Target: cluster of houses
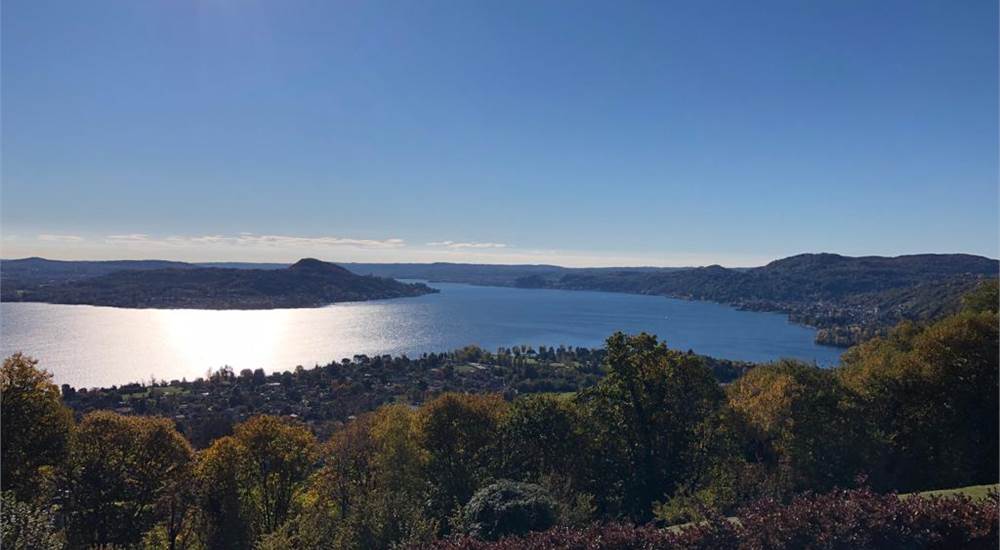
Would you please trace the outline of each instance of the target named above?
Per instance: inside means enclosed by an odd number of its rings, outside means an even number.
[[[230,433],[234,425],[254,415],[267,414],[295,418],[307,424],[322,438],[356,416],[388,403],[405,403],[415,406],[442,392],[501,393],[511,397],[520,393],[544,391],[575,391],[595,383],[600,375],[600,365],[592,360],[584,365],[561,356],[561,362],[534,351],[514,354],[471,353],[467,348],[446,354],[427,354],[415,359],[387,356],[362,356],[308,369],[298,366],[295,370],[268,374],[261,369],[236,371],[226,366],[194,381],[179,380],[129,384],[107,388],[78,389],[67,386],[62,388],[64,401],[80,415],[95,410],[113,410],[122,414],[158,415],[173,419],[180,430],[197,446],[207,445],[214,438]]]

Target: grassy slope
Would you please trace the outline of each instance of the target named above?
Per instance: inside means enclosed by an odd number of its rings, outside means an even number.
[[[921,492],[915,494],[926,497],[939,496],[950,496],[960,494],[964,495],[976,500],[983,499],[992,491],[1000,491],[1000,484],[988,484],[984,485],[979,485],[948,489],[944,489]],[[912,496],[912,494],[900,496]]]

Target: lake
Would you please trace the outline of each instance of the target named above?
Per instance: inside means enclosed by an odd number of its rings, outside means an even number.
[[[598,347],[615,330],[655,333],[671,347],[723,358],[763,362],[785,357],[814,361],[824,366],[835,365],[842,350],[814,344],[815,330],[791,323],[781,314],[740,311],[719,304],[616,293],[510,288],[434,283],[441,293],[412,298],[337,304],[321,308],[242,311],[129,309],[32,303],[0,303],[0,349],[5,357],[18,350],[38,358],[41,366],[54,373],[55,382],[81,387],[103,386],[155,379],[194,379],[227,364],[238,370],[261,367],[268,371],[308,367],[359,354],[407,354],[446,351],[474,343],[490,351],[500,346],[529,345]]]

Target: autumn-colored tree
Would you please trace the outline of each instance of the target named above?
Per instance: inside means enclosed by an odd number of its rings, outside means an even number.
[[[164,522],[171,536],[175,538],[185,513],[187,489],[194,460],[194,451],[169,420],[155,417],[129,417],[101,411],[88,414],[79,425],[71,450],[67,475],[67,495],[66,508],[70,542],[79,546],[109,544],[128,545],[137,543],[144,533],[160,522]]]
[[[417,427],[417,415],[403,404],[384,407],[378,411],[371,426],[371,435],[376,447],[371,464],[375,485],[366,506],[371,542],[364,546],[375,548],[388,548],[401,542],[413,542],[433,535],[435,525],[426,515],[425,508],[431,493],[431,486],[427,480],[428,452],[421,447]]]
[[[239,441],[228,435],[215,440],[209,448],[202,452],[198,458],[195,473],[196,496],[199,514],[199,528],[206,547],[212,550],[237,550],[249,547],[252,541],[251,522],[249,515],[249,503],[244,504],[247,465],[245,453]]]
[[[435,524],[424,511],[431,487],[426,479],[427,452],[420,447],[415,426],[416,416],[406,405],[390,405],[360,417],[335,434],[325,449],[322,469],[309,486],[297,519],[281,531],[265,539],[263,546],[267,548],[301,547],[370,548],[387,548],[428,539],[434,534]]]
[[[236,427],[234,437],[241,444],[247,467],[246,483],[247,495],[255,510],[255,520],[263,533],[270,533],[286,520],[294,494],[301,488],[310,474],[317,455],[318,447],[314,435],[302,423],[277,417],[264,415],[254,417]]]
[[[318,453],[318,446],[314,436],[304,424],[290,419],[263,415],[253,417],[235,427],[234,435],[218,439],[201,455],[197,468],[197,491],[203,536],[208,546],[214,549],[238,548],[250,546],[262,536],[276,531],[289,517],[295,495],[302,491],[313,469]]]
[[[991,279],[982,282],[963,297],[962,301],[963,311],[971,313],[975,313],[990,312],[997,313],[1000,308],[1000,282],[996,279]]]
[[[0,374],[0,457],[0,477],[3,491],[13,490],[18,500],[25,501],[33,499],[43,485],[42,480],[48,477],[54,467],[62,463],[66,456],[73,428],[73,416],[71,411],[63,405],[59,390],[51,381],[51,374],[38,368],[36,359],[17,353],[4,360]]]
[[[780,361],[773,364],[758,366],[728,387],[728,394],[730,407],[741,416],[747,429],[745,435],[755,455],[754,462],[765,465],[771,490],[779,495],[808,489],[824,491],[837,486],[843,487],[853,484],[855,478],[866,471],[875,452],[866,420],[855,396],[845,388],[832,371],[795,361]]]
[[[996,450],[1000,444],[1000,424],[997,417],[1000,363],[997,313],[991,298],[967,300],[967,310],[927,326],[904,323],[885,337],[871,340],[853,348],[844,357],[844,366],[838,373],[844,383],[863,398],[868,417],[876,422],[889,448],[873,481],[879,487],[907,491],[995,482],[999,465]],[[979,291],[990,294],[987,285]]]
[[[343,518],[351,516],[361,504],[359,502],[365,494],[369,494],[375,490],[377,478],[372,462],[376,451],[376,442],[372,434],[372,426],[375,421],[375,413],[361,415],[333,435],[324,450],[325,465],[321,473],[320,480],[324,497],[330,499],[336,515]]]

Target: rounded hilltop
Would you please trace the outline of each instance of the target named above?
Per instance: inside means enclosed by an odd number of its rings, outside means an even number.
[[[290,266],[289,270],[300,272],[314,272],[318,273],[323,272],[328,273],[337,272],[335,273],[351,274],[352,272],[334,263],[324,261],[314,258],[302,258]]]

